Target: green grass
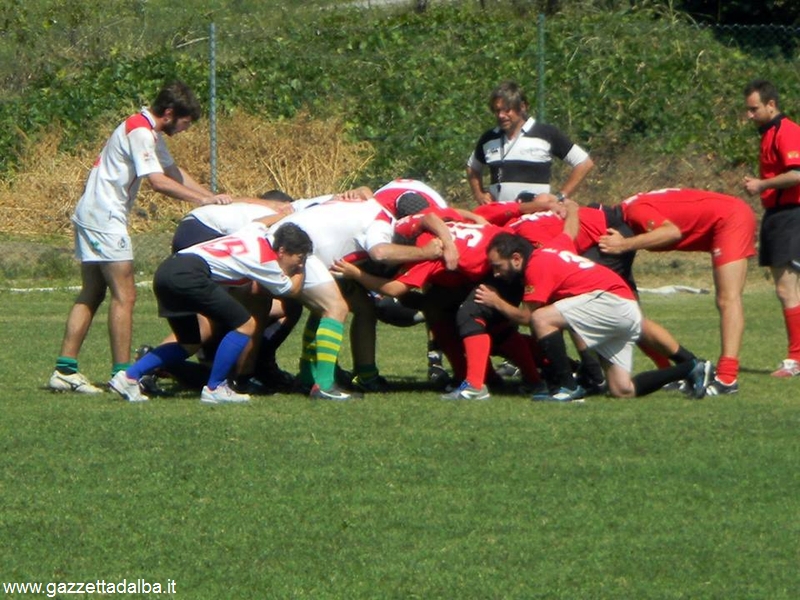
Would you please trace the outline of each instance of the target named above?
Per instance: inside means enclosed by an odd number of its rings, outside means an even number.
[[[21,582],[175,580],[178,598],[460,598],[654,598],[795,599],[800,591],[797,568],[800,502],[798,381],[776,381],[766,375],[784,355],[785,339],[778,304],[768,287],[755,284],[746,296],[748,323],[739,396],[693,401],[666,392],[635,400],[591,399],[583,406],[540,405],[512,395],[496,395],[487,403],[444,403],[431,391],[409,390],[425,373],[424,330],[380,328],[380,365],[388,379],[404,383],[407,390],[343,404],[314,403],[293,395],[258,398],[248,406],[205,407],[193,393],[131,406],[108,394],[99,399],[53,394],[43,389],[56,355],[72,293],[1,294],[3,335],[0,410],[0,580]],[[644,297],[646,313],[672,330],[686,346],[709,358],[717,358],[717,318],[711,296]],[[109,376],[105,316],[94,327],[82,353],[81,368],[95,381]],[[137,305],[135,342],[155,342],[167,331],[146,288]],[[297,350],[296,334],[282,350],[281,365],[293,366]],[[648,360],[637,355],[637,367],[648,368]]]

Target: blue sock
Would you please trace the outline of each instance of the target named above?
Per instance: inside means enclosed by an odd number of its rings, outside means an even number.
[[[139,379],[143,376],[161,367],[176,364],[182,362],[188,358],[188,354],[184,348],[177,342],[162,345],[155,348],[146,354],[130,367],[126,371],[126,376],[131,379]]]
[[[250,340],[249,336],[234,330],[229,332],[221,341],[217,350],[215,356],[208,382],[208,387],[213,390],[226,381],[228,375],[235,365],[239,357],[244,350]]]

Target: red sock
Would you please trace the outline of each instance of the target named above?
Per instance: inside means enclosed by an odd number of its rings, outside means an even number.
[[[466,356],[467,371],[465,379],[473,388],[481,388],[485,382],[486,372],[491,346],[491,338],[487,333],[465,337],[463,340]]]
[[[528,383],[538,383],[541,379],[537,365],[533,357],[528,340],[520,332],[515,332],[506,339],[497,348],[498,353],[509,360],[519,368],[523,380]]]
[[[716,368],[716,378],[725,385],[729,385],[735,382],[737,379],[739,367],[739,360],[733,357],[721,356],[718,360]]]
[[[637,344],[641,351],[653,361],[657,368],[662,369],[671,366],[670,359],[653,348],[642,343]]]
[[[788,339],[788,347],[787,358],[800,361],[800,306],[789,309],[783,311],[786,327]]]

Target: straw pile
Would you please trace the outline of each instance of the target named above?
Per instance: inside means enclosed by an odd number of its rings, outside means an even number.
[[[217,190],[237,196],[256,196],[265,191],[278,188],[297,198],[306,197],[342,190],[357,184],[359,175],[372,157],[372,147],[365,143],[346,142],[342,124],[337,121],[315,121],[302,114],[292,121],[272,122],[242,112],[219,119],[217,126],[218,164]],[[50,235],[68,235],[71,230],[69,218],[82,192],[85,180],[98,150],[106,140],[99,140],[95,148],[70,154],[59,151],[60,131],[54,128],[26,147],[22,168],[10,181],[0,181],[0,233],[29,236]],[[210,185],[210,149],[208,120],[202,120],[189,131],[168,140],[168,145],[178,165],[204,185]],[[191,204],[175,201],[155,193],[145,183],[140,190],[130,229],[137,232],[168,228],[191,208]]]

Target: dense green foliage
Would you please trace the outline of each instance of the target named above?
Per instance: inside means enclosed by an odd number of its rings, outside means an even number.
[[[462,176],[464,163],[480,132],[494,124],[485,102],[492,87],[502,79],[511,78],[523,83],[532,97],[542,88],[546,119],[560,126],[596,154],[610,155],[631,145],[659,155],[682,153],[715,158],[722,167],[753,160],[752,131],[741,119],[741,88],[748,79],[761,75],[777,81],[785,98],[800,98],[800,80],[791,57],[774,52],[775,37],[745,49],[665,9],[572,10],[546,18],[544,29],[544,83],[537,80],[540,56],[537,16],[523,2],[482,9],[475,5],[432,4],[425,12],[361,10],[318,11],[258,28],[257,14],[237,20],[229,12],[211,11],[203,18],[219,19],[218,106],[222,111],[244,110],[275,119],[288,118],[305,109],[318,116],[342,116],[354,138],[372,141],[378,153],[363,179],[376,183],[400,175],[422,177],[447,187]],[[43,72],[0,107],[0,171],[12,168],[23,139],[56,122],[65,129],[65,147],[95,139],[100,131],[107,132],[109,119],[146,102],[163,80],[177,75],[192,84],[203,98],[208,98],[208,43],[176,44],[173,38],[136,55],[113,50],[88,62]],[[208,35],[200,28],[202,12],[191,21],[193,35]]]

